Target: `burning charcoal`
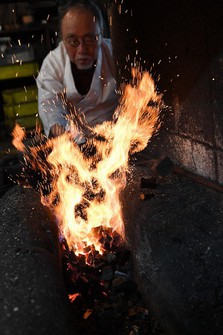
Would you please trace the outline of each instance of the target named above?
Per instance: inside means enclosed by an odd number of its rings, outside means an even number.
[[[85,255],[81,254],[77,257],[78,262],[78,266],[82,268],[86,267],[85,266]]]
[[[119,278],[115,278],[112,283],[112,290],[113,294],[116,294],[120,292],[124,292],[126,296],[128,296],[132,294],[132,290],[133,291],[137,289],[137,285],[134,282],[123,277],[117,277]]]
[[[112,250],[116,250],[120,248],[120,246],[123,246],[124,248],[124,242],[121,236],[114,230],[112,233],[113,238],[112,243]]]
[[[104,301],[107,299],[107,294],[104,294],[105,291],[104,288],[99,281],[94,281],[92,282],[91,282],[88,288],[88,301],[93,303],[91,304],[93,304],[97,301],[103,302]]]
[[[156,168],[155,168],[159,175],[164,177],[168,175],[171,171],[173,166],[173,164],[169,157],[168,156],[166,157],[157,164]]]
[[[123,272],[117,271],[116,270],[114,276],[115,274],[115,278],[122,277],[129,279],[129,274]]]
[[[102,188],[98,193],[95,194],[95,198],[99,201],[103,201],[104,198],[106,193],[105,192]]]
[[[105,230],[106,234],[111,236],[113,233],[113,228],[111,227],[106,227]]]
[[[115,261],[116,259],[116,255],[114,253],[110,252],[106,255],[107,262],[108,261],[110,263]]]
[[[115,278],[112,282],[112,285],[114,288],[119,286],[123,284],[123,283],[127,281],[128,280],[124,277],[119,277]]]
[[[102,268],[105,264],[105,262],[97,260],[94,262],[94,266],[97,270],[98,269]]]
[[[80,144],[80,149],[86,158],[87,157],[91,157],[96,155],[97,151],[96,152],[96,147],[93,142],[92,140],[86,140],[88,141],[81,145]]]
[[[117,264],[121,265],[125,265],[125,264],[130,258],[131,253],[130,250],[127,249],[123,247],[120,247],[118,251],[117,249],[116,255],[117,259]]]
[[[134,317],[136,316],[141,318],[142,319],[148,317],[149,312],[148,309],[145,308],[140,306],[135,306],[131,308],[130,307],[128,314],[129,317]]]
[[[100,226],[92,228],[91,230],[92,234],[94,237],[99,239],[102,234],[103,227],[100,225]]]
[[[75,300],[81,295],[79,293],[75,293],[73,294],[69,294],[69,299],[71,303],[75,301],[73,300]]]
[[[110,250],[111,248],[112,236],[111,236],[105,232],[104,233],[103,231],[102,236],[99,240],[99,241],[103,246],[105,249]]]
[[[94,260],[95,258],[93,254],[92,253],[88,253],[87,255],[86,253],[86,263],[90,266],[94,266]],[[88,250],[89,250],[89,246],[88,248],[84,248]]]
[[[97,199],[98,201],[102,201],[104,199],[105,195],[105,191],[100,187],[98,182],[96,180],[92,180],[92,182],[90,183],[85,183],[83,186],[84,190],[85,188],[85,192],[83,196],[83,197],[90,201]]]
[[[72,300],[70,300],[72,309],[74,312],[74,316],[75,314],[76,318],[82,318],[83,313],[83,309],[85,305],[85,301],[83,297],[80,295],[82,294],[76,293],[76,298]]]
[[[106,241],[106,238],[107,237],[103,236],[99,239],[99,241],[103,246]]]
[[[87,309],[84,314],[83,317],[84,320],[88,319],[89,316],[93,313],[93,309]]]
[[[114,275],[114,274],[113,270],[111,266],[105,266],[102,268],[102,272],[101,279],[104,280],[108,281],[113,279]]]
[[[87,278],[85,277],[87,276],[81,275],[80,274],[79,279],[84,283],[88,283],[89,282]]]
[[[143,188],[147,188],[152,189],[156,188],[157,184],[157,182],[156,178],[143,178],[142,176],[141,181],[140,187]]]
[[[112,237],[112,236],[107,233],[104,235],[106,236],[106,240],[109,242],[111,242],[113,238]]]
[[[132,271],[131,270],[132,265],[131,267],[131,261],[129,260],[127,261],[123,264],[116,264],[116,270],[120,272],[124,272],[124,273],[128,274]]]
[[[100,268],[106,264],[107,264],[107,260],[105,255],[98,254],[100,253],[98,252],[96,253],[95,253],[94,257],[94,261],[92,265],[90,266],[94,266],[95,269],[99,269]],[[92,264],[90,263],[88,262],[88,264]]]
[[[140,331],[138,326],[136,325],[135,324],[132,328],[132,329],[129,334],[130,335],[139,335],[140,334],[139,330]]]
[[[154,193],[147,193],[141,192],[140,195],[140,199],[145,201],[148,200],[149,200],[155,197]]]
[[[91,246],[86,246],[88,247],[83,248],[83,252],[86,253],[90,252],[91,250]]]
[[[52,177],[50,173],[51,169],[51,165],[47,162],[46,157],[51,153],[52,149],[51,147],[46,145],[46,140],[44,140],[39,145],[31,147],[26,147],[26,152],[21,163],[23,167],[23,174],[20,175],[20,178],[24,180],[29,186],[31,186],[38,191],[41,191],[43,195],[48,195],[52,190],[51,184],[52,180]],[[34,155],[34,150],[36,152]]]
[[[89,205],[86,201],[82,201],[82,203],[75,206],[74,213],[75,211],[75,217],[80,217],[84,219],[86,222],[87,220],[87,213],[86,209]]]

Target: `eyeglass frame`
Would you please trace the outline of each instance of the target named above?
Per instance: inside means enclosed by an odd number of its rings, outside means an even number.
[[[76,49],[80,46],[81,42],[86,46],[89,47],[93,46],[97,44],[99,40],[99,36],[102,35],[102,32],[95,34],[90,35],[90,34],[83,37],[74,37],[76,38],[71,37],[69,41],[69,39],[64,39],[63,37],[63,42],[67,45],[71,46],[72,48]],[[92,41],[87,41],[86,43],[86,38],[92,38]],[[72,42],[76,42],[76,45],[73,45]]]

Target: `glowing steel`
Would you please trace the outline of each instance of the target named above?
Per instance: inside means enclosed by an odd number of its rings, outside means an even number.
[[[133,69],[133,83],[125,86],[123,95],[115,114],[114,121],[106,122],[92,129],[93,136],[88,139],[84,149],[79,147],[74,141],[70,133],[66,133],[56,139],[51,139],[37,147],[26,149],[20,143],[24,136],[18,133],[19,126],[16,127],[13,134],[14,138],[13,143],[18,149],[24,152],[25,157],[32,169],[41,174],[41,183],[39,188],[42,195],[42,202],[50,208],[55,215],[62,235],[66,240],[70,248],[74,250],[76,254],[83,253],[87,246],[100,251],[101,245],[99,241],[99,227],[104,227],[116,231],[124,238],[124,228],[120,198],[120,193],[126,185],[126,174],[129,170],[129,155],[144,149],[152,136],[159,128],[159,116],[161,105],[161,96],[157,94],[154,82],[148,72],[142,74]],[[44,159],[40,158],[39,152],[44,152]]]

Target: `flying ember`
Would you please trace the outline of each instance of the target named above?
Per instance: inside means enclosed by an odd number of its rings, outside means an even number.
[[[141,73],[133,68],[133,79],[132,84],[127,84],[124,88],[122,97],[113,120],[94,127],[91,131],[84,146],[75,143],[71,131],[56,138],[46,140],[37,146],[27,147],[21,144],[25,136],[24,131],[17,125],[13,132],[13,143],[16,148],[23,152],[25,165],[24,170],[33,171],[38,178],[38,189],[41,194],[41,202],[49,207],[55,216],[62,236],[66,241],[68,245],[77,255],[84,252],[88,248],[93,248],[101,252],[101,245],[99,241],[99,233],[100,227],[117,232],[124,240],[124,225],[122,215],[122,206],[120,200],[120,194],[126,185],[126,175],[129,171],[129,156],[144,149],[153,135],[157,132],[160,126],[160,112],[162,104],[162,96],[158,94],[153,80],[148,72]],[[71,118],[70,122],[75,128],[75,122]]]

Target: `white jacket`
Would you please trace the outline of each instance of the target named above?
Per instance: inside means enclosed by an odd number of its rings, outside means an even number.
[[[115,109],[118,103],[119,97],[116,91],[115,71],[113,62],[111,42],[110,39],[103,39],[99,52],[96,67],[89,92],[83,96],[77,92],[72,74],[70,60],[62,41],[58,46],[46,56],[43,62],[37,79],[39,111],[39,115],[43,124],[45,134],[48,136],[51,126],[57,123],[67,127],[67,121],[65,117],[68,113],[67,107],[57,95],[61,93],[65,94],[66,103],[76,108],[77,113],[83,113],[88,125],[92,127],[106,120],[110,120]]]

